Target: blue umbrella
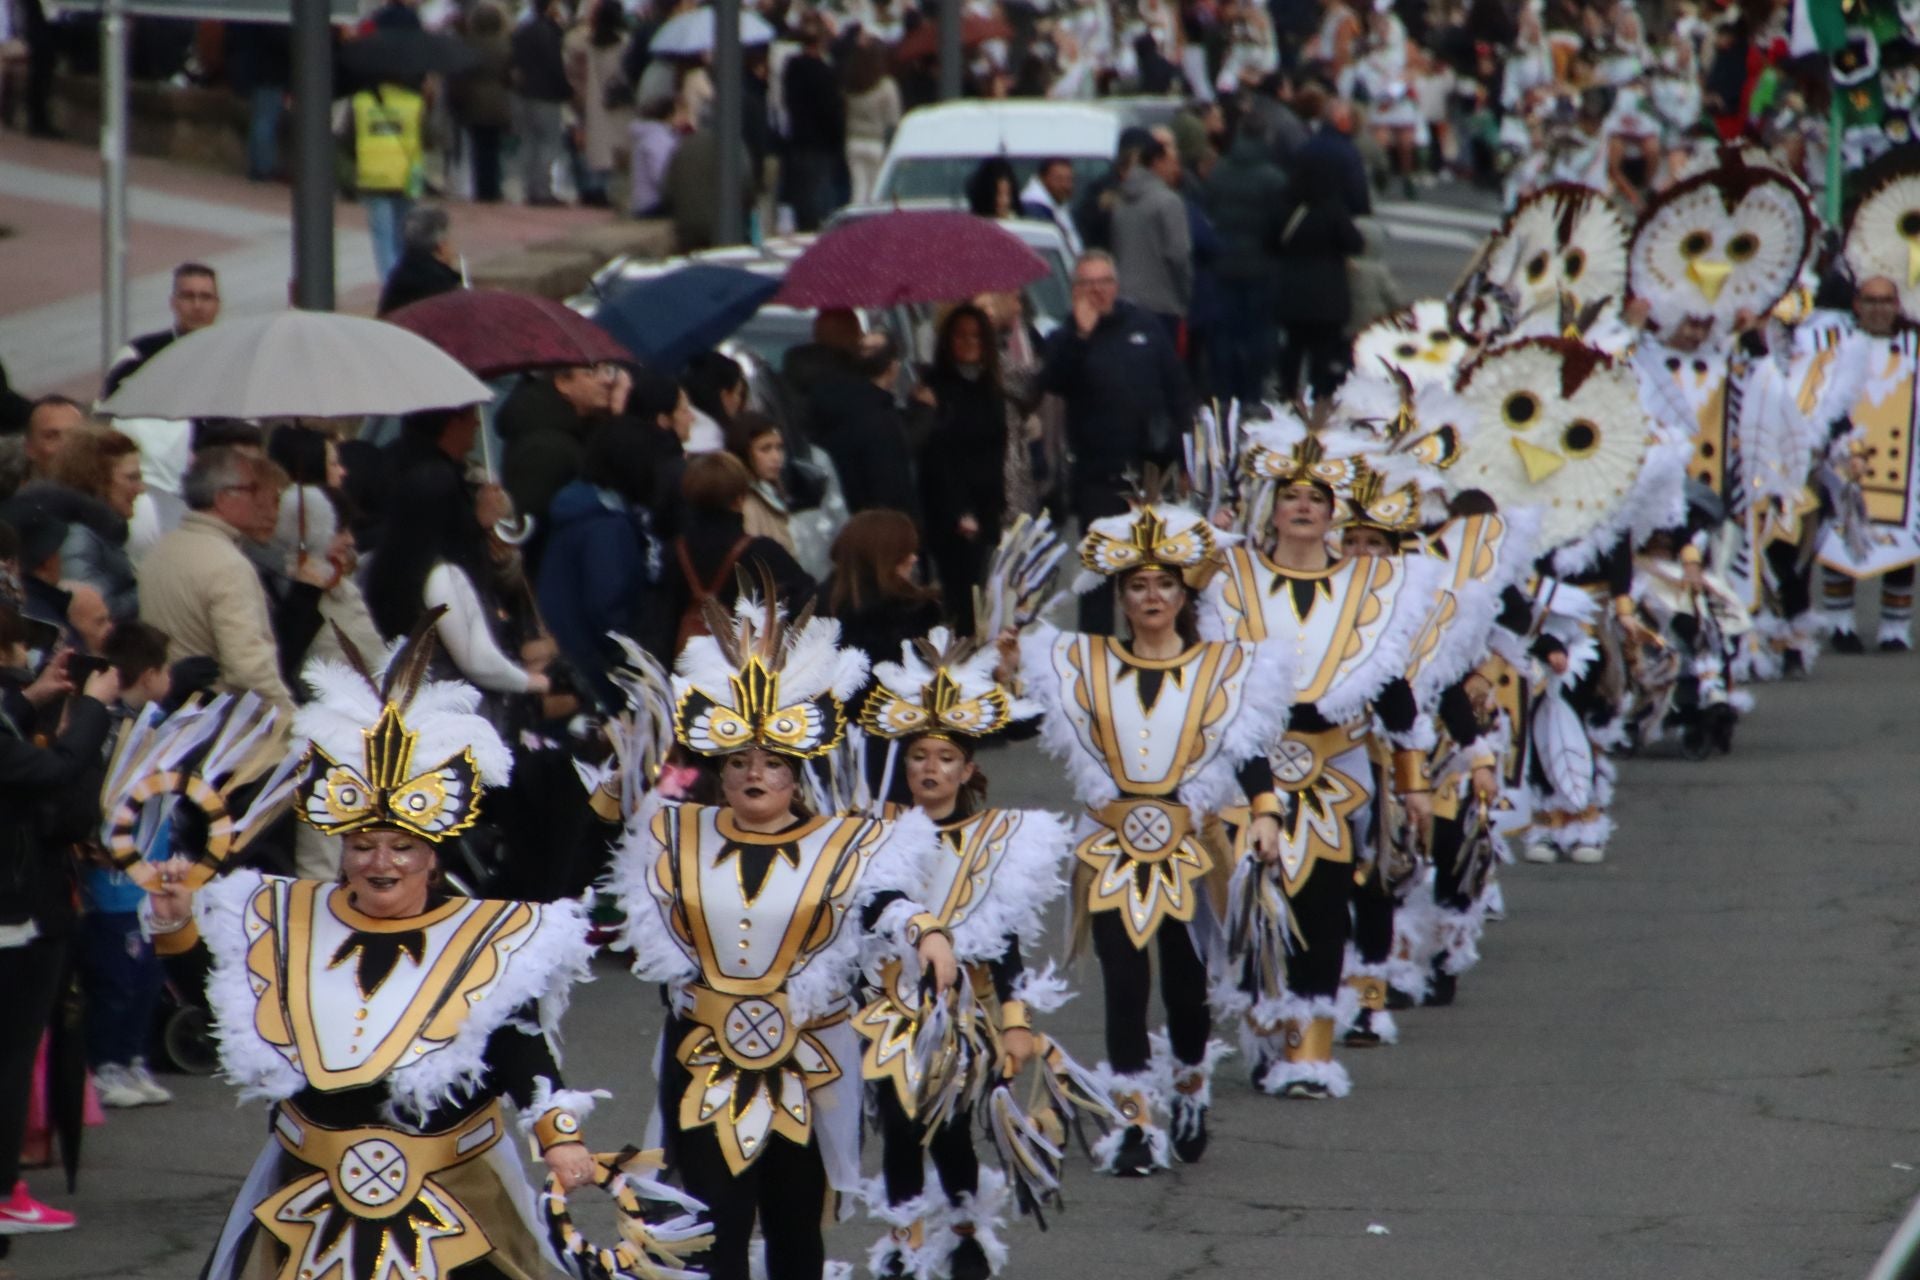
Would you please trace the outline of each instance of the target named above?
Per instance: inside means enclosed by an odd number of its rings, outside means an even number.
[[[734,267],[697,263],[644,281],[615,286],[603,300],[593,319],[648,364],[667,373],[678,370],[691,357],[711,349],[733,334],[781,288],[781,279]]]

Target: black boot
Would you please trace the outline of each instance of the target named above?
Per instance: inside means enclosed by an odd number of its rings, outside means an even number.
[[[992,1274],[991,1268],[984,1250],[972,1233],[971,1225],[955,1228],[960,1234],[960,1240],[948,1257],[949,1273],[953,1280],[989,1280]]]
[[[1428,1007],[1447,1007],[1453,1004],[1456,996],[1458,979],[1456,975],[1446,971],[1441,961],[1436,960],[1433,968],[1427,995],[1423,1002]]]
[[[1378,1047],[1382,1042],[1382,1037],[1372,1026],[1373,1010],[1363,1008],[1359,1012],[1354,1022],[1344,1034],[1344,1043],[1349,1047]]]
[[[1865,650],[1864,643],[1856,631],[1835,631],[1830,638],[1830,647],[1834,652],[1844,654],[1863,654]]]
[[[1171,1144],[1176,1158],[1186,1164],[1198,1163],[1208,1147],[1207,1109],[1187,1096],[1176,1093],[1173,1099],[1171,1113]]]
[[[1147,1177],[1152,1175],[1156,1169],[1151,1146],[1143,1129],[1138,1124],[1125,1129],[1120,1147],[1115,1156],[1112,1173],[1120,1177]]]

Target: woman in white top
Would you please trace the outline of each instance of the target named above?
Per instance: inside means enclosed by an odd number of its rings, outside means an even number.
[[[366,597],[375,625],[389,638],[407,635],[426,609],[445,608],[435,627],[443,655],[460,677],[492,695],[547,694],[548,678],[517,663],[502,646],[499,631],[503,618],[492,591],[492,560],[483,521],[474,496],[452,467],[425,469],[411,479],[406,501],[393,503],[384,537],[366,578]]]

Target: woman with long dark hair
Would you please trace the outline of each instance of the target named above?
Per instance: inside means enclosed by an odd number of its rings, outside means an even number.
[[[465,680],[492,694],[546,694],[550,686],[546,675],[529,671],[505,653],[495,632],[500,610],[492,586],[492,564],[484,529],[472,495],[452,472],[420,470],[404,499],[393,504],[382,545],[367,574],[366,593],[370,612],[381,633],[391,639],[409,634],[426,609],[445,607],[435,627],[445,657]]]
[[[744,369],[737,361],[718,352],[709,351],[696,355],[689,360],[680,382],[693,412],[686,448],[691,453],[718,451],[724,447],[725,433],[735,418],[747,405],[749,390]]]
[[[898,511],[878,509],[857,513],[843,528],[832,546],[832,573],[824,588],[826,614],[840,620],[843,641],[867,654],[869,660],[885,660],[898,653],[903,642],[923,636],[941,621],[938,593],[918,583],[913,576],[919,557],[919,533],[910,517]]]

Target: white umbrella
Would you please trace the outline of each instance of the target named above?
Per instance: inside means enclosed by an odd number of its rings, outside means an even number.
[[[702,7],[676,15],[658,28],[648,46],[648,54],[656,56],[683,56],[703,54],[712,50],[715,42],[714,11],[709,7]],[[771,25],[755,13],[743,11],[740,16],[740,42],[743,47],[769,44],[776,34]]]
[[[490,389],[438,346],[396,325],[361,317],[325,312],[288,310],[263,319],[235,319],[200,330],[170,344],[127,380],[101,407],[108,416],[177,419],[201,418],[348,417],[404,414],[424,410],[462,407],[491,400]]]

